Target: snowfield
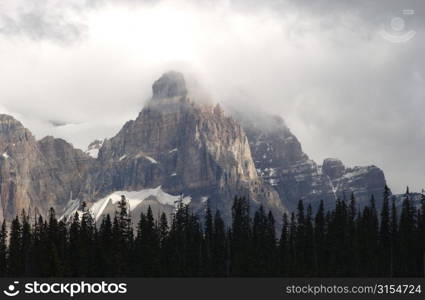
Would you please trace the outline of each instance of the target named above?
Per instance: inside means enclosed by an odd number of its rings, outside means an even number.
[[[104,210],[111,200],[113,205],[117,203],[121,200],[121,196],[124,195],[129,203],[129,208],[131,212],[134,209],[147,198],[153,195],[161,204],[166,205],[175,206],[180,198],[180,195],[172,195],[167,193],[163,191],[161,186],[150,189],[145,189],[137,191],[116,191],[105,197],[95,202],[90,208],[90,209],[97,221],[101,217]],[[192,200],[190,196],[187,196],[182,199],[184,204],[189,204]]]

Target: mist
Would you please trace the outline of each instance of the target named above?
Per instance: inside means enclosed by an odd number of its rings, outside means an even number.
[[[151,95],[151,84],[166,71],[177,70],[198,81],[214,101],[230,104],[235,107],[254,107],[283,117],[288,126],[301,142],[306,153],[319,163],[326,157],[338,157],[348,166],[373,164],[382,168],[393,191],[402,192],[407,184],[417,192],[425,186],[425,160],[421,151],[425,146],[425,62],[423,58],[424,40],[424,4],[420,1],[374,1],[322,1],[310,6],[311,1],[211,1],[52,1],[17,1],[7,0],[0,2],[0,113],[8,113],[24,123],[39,139],[48,134],[63,138],[84,150],[91,141],[113,136],[127,120],[135,118]],[[415,35],[402,43],[396,40],[413,30]],[[399,16],[405,24],[391,22]],[[414,14],[403,14],[406,9],[414,10]],[[390,40],[383,32],[396,39]]]

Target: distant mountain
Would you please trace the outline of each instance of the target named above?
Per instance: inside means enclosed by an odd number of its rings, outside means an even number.
[[[80,194],[82,185],[94,161],[80,150],[75,149],[64,140],[47,137],[39,141],[35,140],[34,136],[19,122],[9,115],[0,115],[0,199],[1,203],[0,210],[0,219],[5,218],[9,220],[24,209],[31,215],[38,213],[45,215],[51,206],[60,212],[69,201]]]
[[[363,206],[368,203],[372,194],[376,197],[377,204],[380,205],[381,197],[386,181],[383,171],[375,166],[346,168],[339,159],[325,159],[323,163],[319,165],[308,157],[303,151],[300,143],[296,137],[285,124],[281,117],[258,112],[252,113],[234,111],[235,117],[242,125],[247,135],[258,174],[267,182],[276,189],[285,205],[292,211],[296,208],[297,202],[301,199],[317,208],[320,200],[324,200],[326,208],[332,209],[337,198],[349,198],[352,192],[356,197],[359,204]]]
[[[69,217],[80,208],[84,200],[98,221],[107,213],[114,214],[119,197],[125,194],[135,219],[151,205],[156,215],[163,211],[171,214],[179,201],[189,204],[193,211],[202,215],[208,201],[213,209],[217,208],[221,210],[225,220],[230,221],[233,198],[237,195],[248,197],[253,208],[263,205],[267,210],[271,210],[279,222],[283,213],[294,209],[300,198],[316,207],[320,199],[324,200],[328,208],[332,208],[337,197],[349,197],[352,191],[363,206],[373,193],[379,201],[385,182],[384,173],[375,166],[346,168],[339,159],[327,159],[319,166],[303,152],[300,143],[280,117],[259,113],[224,112],[218,104],[214,105],[194,94],[187,88],[183,74],[176,72],[167,72],[153,84],[151,98],[135,120],[128,121],[113,138],[91,142],[86,152],[76,149],[64,140],[47,137],[37,142],[33,135],[11,116],[0,115],[0,219],[11,219],[23,209],[32,214],[39,213],[45,216],[50,206],[54,207],[60,217]]]

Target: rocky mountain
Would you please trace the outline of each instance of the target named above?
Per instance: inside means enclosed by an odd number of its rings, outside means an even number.
[[[69,144],[63,140],[50,137],[37,141],[28,129],[24,128],[22,124],[9,115],[0,115],[0,205],[0,219],[6,218],[10,220],[24,208],[29,214],[39,213],[45,216],[49,208],[53,207],[60,212],[70,199],[78,196],[81,190],[81,184],[84,180],[93,161],[80,150],[75,149]]]
[[[267,182],[276,189],[290,211],[295,209],[298,201],[302,199],[316,207],[322,198],[326,208],[333,208],[336,198],[350,197],[351,193],[355,195],[360,205],[368,204],[372,193],[376,197],[378,206],[386,180],[384,174],[379,168],[373,166],[346,168],[340,160],[328,158],[320,165],[309,158],[303,151],[300,143],[287,126],[281,117],[257,112],[255,114],[234,112],[235,117],[242,125],[247,135],[258,174]]]
[[[385,181],[383,172],[375,166],[347,168],[339,159],[327,159],[320,165],[309,158],[303,151],[300,143],[285,124],[282,118],[260,113],[225,112],[219,105],[210,103],[199,94],[195,94],[188,89],[183,75],[176,72],[167,72],[152,85],[152,96],[135,120],[128,121],[113,138],[94,141],[86,152],[76,149],[64,140],[46,137],[39,141],[19,122],[7,115],[0,115],[0,219],[11,219],[24,208],[32,214],[38,212],[45,216],[49,207],[53,207],[61,217],[68,217],[80,209],[84,201],[99,221],[104,213],[113,213],[120,198],[124,194],[136,219],[150,204],[157,215],[162,211],[171,214],[179,202],[188,203],[193,211],[202,213],[208,201],[213,208],[219,208],[228,222],[230,218],[232,200],[235,195],[243,195],[249,198],[253,208],[261,205],[273,211],[278,222],[283,212],[294,209],[300,198],[316,207],[322,198],[328,208],[332,208],[337,197],[349,196],[353,191],[361,205],[367,202],[373,193],[379,201]]]
[[[286,210],[275,190],[263,182],[258,175],[252,158],[248,140],[241,126],[231,117],[226,115],[219,105],[199,104],[199,99],[193,99],[188,91],[182,73],[170,72],[165,74],[153,84],[153,95],[135,120],[127,122],[116,136],[105,141],[99,150],[97,161],[101,167],[92,176],[93,185],[90,194],[93,198],[100,198],[116,191],[139,191],[161,187],[163,192],[170,195],[182,195],[188,198],[192,209],[199,211],[203,209],[208,198],[215,207],[221,208],[224,214],[229,214],[234,195],[245,195],[251,199],[253,206],[263,205],[277,213],[281,213]]]

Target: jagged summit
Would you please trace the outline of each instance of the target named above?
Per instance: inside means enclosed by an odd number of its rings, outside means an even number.
[[[163,74],[159,79],[155,81],[152,88],[153,92],[153,99],[161,99],[177,97],[185,97],[188,91],[187,91],[185,79],[182,73],[174,71],[170,71]]]
[[[128,121],[113,138],[93,142],[85,153],[63,140],[48,136],[39,141],[18,121],[8,115],[0,114],[0,219],[10,220],[23,209],[32,214],[37,211],[45,215],[51,206],[62,216],[69,216],[79,208],[80,203],[85,202],[100,214],[115,211],[115,207],[107,201],[110,195],[133,195],[132,201],[133,213],[137,216],[154,202],[152,195],[158,199],[157,208],[172,214],[175,199],[181,196],[189,203],[193,211],[203,214],[207,203],[221,210],[226,221],[230,221],[232,200],[235,195],[247,196],[251,201],[252,207],[262,205],[273,212],[276,218],[284,212],[295,209],[299,198],[316,207],[322,198],[326,208],[333,208],[336,198],[353,192],[361,205],[368,202],[371,194],[380,195],[386,179],[381,169],[373,166],[346,168],[342,162],[336,159],[326,159],[322,166],[317,164],[304,153],[300,143],[281,117],[262,113],[257,109],[250,112],[244,106],[244,113],[224,111],[194,82],[187,82],[181,73],[172,71],[164,74],[152,84],[153,96],[135,120]]]
[[[344,175],[345,169],[346,169],[343,163],[340,159],[332,158],[328,158],[323,161],[322,168],[323,174],[327,175],[328,176],[333,180],[340,177]]]
[[[23,128],[23,127],[22,123],[17,120],[13,117],[7,114],[0,114],[0,131],[7,131],[11,129]]]

